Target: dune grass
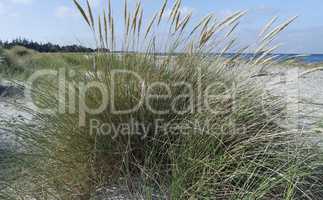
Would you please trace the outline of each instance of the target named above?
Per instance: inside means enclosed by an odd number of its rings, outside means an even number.
[[[262,32],[256,52],[258,56],[243,63],[238,55],[229,62],[219,55],[211,57],[207,54],[215,51],[226,52],[234,47],[235,41],[231,36],[244,12],[238,12],[222,20],[216,20],[213,15],[208,15],[194,26],[190,24],[193,17],[191,13],[184,16],[181,12],[181,1],[177,1],[169,7],[166,0],[150,21],[145,21],[142,5],[138,3],[132,12],[126,1],[124,9],[124,35],[121,43],[117,37],[115,19],[109,2],[106,11],[99,17],[94,17],[94,13],[88,1],[84,9],[78,1],[74,1],[94,35],[99,47],[114,50],[120,48],[124,51],[138,52],[119,55],[99,51],[93,57],[85,73],[68,78],[63,88],[68,91],[68,95],[58,96],[55,91],[64,83],[54,80],[42,80],[31,90],[38,103],[58,109],[58,103],[68,99],[65,108],[69,110],[79,104],[74,112],[54,112],[50,114],[43,114],[23,105],[16,105],[34,116],[32,121],[7,122],[3,129],[17,136],[21,148],[0,161],[2,165],[10,165],[11,173],[0,182],[0,197],[13,199],[28,197],[39,199],[85,200],[96,199],[99,189],[105,189],[127,187],[127,195],[134,199],[308,199],[323,199],[322,184],[322,153],[320,148],[308,141],[309,134],[304,134],[299,130],[285,130],[279,123],[285,116],[281,100],[267,95],[252,77],[255,73],[274,62],[266,57],[277,47],[268,45],[294,18],[272,29],[272,20],[267,24]],[[149,106],[143,104],[136,111],[126,114],[117,114],[113,112],[110,100],[103,112],[92,114],[86,113],[85,126],[80,126],[80,117],[84,105],[80,104],[80,98],[75,102],[68,101],[73,96],[79,96],[84,88],[77,86],[80,79],[85,85],[94,81],[106,86],[106,92],[116,99],[114,107],[122,110],[135,106],[142,97],[148,94],[142,92],[154,83],[164,83],[172,87],[170,93],[160,85],[153,88],[152,94],[160,96],[151,100]],[[114,129],[108,134],[93,133],[90,125],[93,120],[112,126],[131,124],[132,120],[142,125],[139,131]],[[105,100],[98,90],[93,89],[83,94],[85,104],[96,109]],[[76,66],[88,65],[90,61],[76,60],[66,55],[54,55],[51,61],[56,62],[58,57],[64,57],[68,64]],[[114,77],[113,72],[117,70],[126,70],[141,77],[142,82],[130,75]],[[186,83],[193,86],[192,98],[188,97],[189,89],[179,83]],[[159,34],[163,29],[168,31],[166,39]],[[46,62],[52,55],[39,59],[38,63]],[[162,57],[155,54],[162,51],[169,54]],[[152,112],[152,108],[159,111],[170,111],[165,113]],[[178,56],[171,56],[176,52],[184,52]],[[243,48],[238,52],[243,53],[248,48]],[[168,7],[170,11],[166,17]],[[206,94],[213,94],[209,98]],[[111,85],[115,86],[113,92]],[[192,112],[189,108],[195,108]]]
[[[1,73],[3,74],[7,74],[22,73],[24,70],[22,66],[22,65],[27,64],[30,60],[30,58],[35,52],[31,50],[27,49],[23,47],[18,46],[13,48],[9,51],[5,50],[4,49],[2,54],[3,58],[3,61],[1,65]]]
[[[41,53],[19,46],[17,46],[10,49],[4,49],[2,53],[3,61],[0,65],[0,72],[5,76],[10,79],[26,79],[34,72],[38,70],[46,69],[50,69],[57,70],[61,68],[83,70],[87,68],[91,62],[88,55],[83,53]]]

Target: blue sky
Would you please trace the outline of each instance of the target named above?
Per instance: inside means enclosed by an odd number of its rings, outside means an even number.
[[[281,22],[292,16],[298,15],[299,17],[286,31],[282,33],[276,42],[282,42],[284,46],[279,49],[279,52],[286,53],[323,53],[323,0],[183,0],[184,10],[188,11],[192,10],[196,17],[204,16],[207,13],[212,12],[221,17],[227,16],[236,11],[243,10],[248,10],[248,14],[243,19],[237,34],[241,44],[251,44],[263,25],[267,22],[274,16],[279,16]],[[44,42],[48,41],[61,44],[70,44],[74,43],[88,45],[92,45],[92,38],[88,29],[73,5],[72,0],[0,0],[0,39],[5,40],[12,39],[20,36],[31,39]],[[157,0],[142,0],[149,15],[153,11],[159,8],[162,2]],[[112,0],[114,11],[117,16],[119,11],[122,16],[122,9],[123,1],[119,0]],[[107,0],[91,0],[95,7],[98,8]],[[130,3],[135,3],[135,0],[129,0]]]

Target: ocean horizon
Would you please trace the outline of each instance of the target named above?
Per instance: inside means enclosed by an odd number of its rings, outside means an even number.
[[[270,54],[267,56],[272,56],[274,59],[282,61],[288,60],[292,60],[293,59],[302,63],[309,64],[316,64],[323,63],[323,54],[291,54],[277,53],[275,54]],[[242,54],[241,57],[247,59],[251,59],[258,56],[252,53],[244,53],[246,54]],[[229,58],[234,56],[237,54],[235,53],[227,53],[223,55]]]

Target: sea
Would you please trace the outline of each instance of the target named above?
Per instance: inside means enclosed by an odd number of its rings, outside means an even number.
[[[311,55],[305,56],[299,59],[303,60],[303,62],[308,63],[323,63],[323,54],[313,54]]]
[[[266,57],[271,57],[277,60],[283,61],[288,60],[295,60],[301,63],[310,64],[322,64],[323,66],[323,54],[309,54],[305,55],[295,54],[271,54]],[[247,59],[247,60],[258,56],[254,54],[245,53],[247,54],[241,54],[241,58]],[[227,53],[222,56],[229,58],[237,55],[233,53]]]
[[[309,54],[305,55],[295,54],[272,54],[268,56],[275,58],[273,59],[276,59],[281,61],[288,60],[292,60],[292,59],[302,63],[309,64],[323,64],[323,54]],[[245,54],[241,57],[248,58],[246,59],[256,56],[253,54]]]
[[[301,63],[308,64],[322,64],[323,66],[323,54],[269,54],[264,58],[268,58],[270,57],[276,60],[281,61],[294,60]],[[254,59],[252,58],[257,58],[258,56],[262,56],[262,54],[256,55],[258,54],[250,53],[241,53],[243,54],[239,54],[239,58],[241,58],[247,60]],[[218,53],[209,53],[211,54],[206,54],[211,57],[220,55],[226,58],[232,58],[237,56],[237,54],[235,53],[226,53],[222,54]],[[167,56],[170,54],[162,53],[156,53],[156,55],[161,56]],[[181,53],[173,53],[170,55],[181,55]],[[113,52],[118,54],[124,52]]]
[[[277,55],[277,58],[288,59],[295,59],[303,63],[310,64],[318,64],[322,63],[323,65],[323,54],[311,54],[307,55],[289,54],[274,54]]]

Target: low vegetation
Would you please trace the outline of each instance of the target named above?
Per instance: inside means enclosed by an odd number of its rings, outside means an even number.
[[[275,48],[267,46],[293,19],[271,29],[272,23],[267,24],[261,35],[259,47],[256,53],[262,55],[247,62],[241,61],[238,54],[228,62],[219,55],[211,58],[205,54],[214,51],[225,52],[233,48],[235,41],[231,36],[244,12],[238,12],[220,21],[209,14],[195,26],[189,25],[193,13],[182,16],[180,0],[170,7],[170,16],[166,16],[167,0],[150,20],[145,22],[143,7],[139,2],[132,13],[126,1],[124,9],[124,40],[118,45],[115,30],[116,26],[110,3],[107,10],[95,21],[89,2],[86,9],[77,1],[73,1],[95,35],[99,48],[115,49],[122,46],[124,52],[145,52],[119,55],[99,51],[89,59],[73,54],[41,54],[23,49],[23,55],[15,49],[6,52],[20,57],[8,65],[21,66],[25,70],[30,68],[37,69],[50,66],[53,70],[62,67],[72,70],[81,69],[85,72],[67,78],[65,85],[57,80],[41,80],[32,90],[33,95],[39,105],[58,109],[60,102],[65,102],[64,108],[70,112],[56,112],[45,114],[20,104],[16,106],[34,116],[32,121],[22,120],[7,123],[3,129],[15,135],[21,148],[0,159],[2,166],[10,166],[8,176],[0,180],[0,198],[15,199],[30,197],[37,199],[87,200],[96,199],[99,189],[105,189],[126,187],[128,195],[133,199],[318,199],[322,199],[322,152],[320,148],[309,141],[311,134],[304,134],[299,130],[287,130],[279,124],[285,116],[281,101],[265,93],[251,77],[264,67],[273,64],[268,56]],[[93,114],[86,113],[82,119],[85,104],[93,109],[99,107],[105,100],[102,93],[95,89],[82,93],[85,85],[95,81],[106,87],[106,94],[112,94],[116,102],[109,101],[103,112]],[[125,114],[115,114],[111,108],[112,104],[119,110],[129,109],[136,105],[141,98],[146,95],[143,91],[155,83],[163,83],[171,86],[170,94],[160,84],[153,88],[152,94],[164,98],[154,98],[149,105],[143,104],[133,112]],[[108,135],[93,131],[92,120],[110,127],[138,122],[141,126],[138,130],[130,129],[126,131],[114,128]],[[134,79],[131,75],[113,76],[115,70],[125,70],[139,76],[142,80]],[[170,30],[166,41],[158,33],[162,30]],[[67,91],[66,95],[57,95],[57,89],[62,86]],[[161,50],[168,52],[167,56],[162,57],[155,55]],[[81,98],[74,102],[69,99],[81,96],[85,102],[80,104]],[[17,61],[24,58],[27,53],[30,59],[26,59],[22,65]],[[185,85],[177,83],[186,83],[194,87],[192,93]],[[152,108],[158,111],[170,111],[165,113],[152,112]],[[185,52],[177,56],[171,56],[175,52]],[[200,96],[200,94],[212,94],[212,97]],[[245,48],[238,51],[242,53],[249,49]],[[78,86],[78,81],[82,81],[83,86]],[[189,108],[196,108],[192,113]],[[84,124],[79,125],[83,118]],[[111,85],[115,86],[113,91]]]
[[[38,70],[45,69],[50,69],[57,70],[61,68],[72,69],[79,69],[77,70],[87,69],[91,61],[91,56],[83,53],[40,53],[36,51],[20,46],[16,46],[10,49],[4,49],[2,55],[2,61],[0,64],[0,72],[8,78],[17,79],[26,79],[29,75]]]

